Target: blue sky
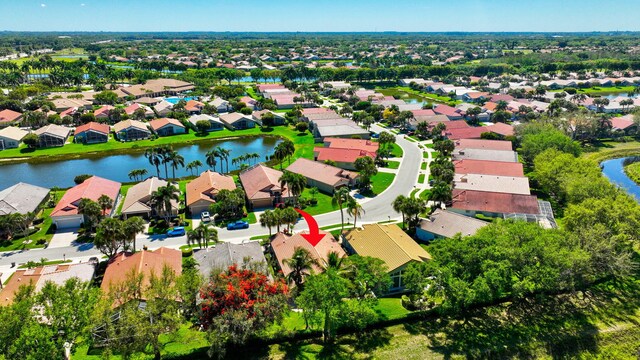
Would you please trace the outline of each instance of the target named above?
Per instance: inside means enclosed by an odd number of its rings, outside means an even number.
[[[634,0],[385,0],[171,0],[0,0],[0,13],[4,14],[0,30],[23,31],[499,31],[541,31],[545,32],[574,31],[639,31],[640,24],[636,17],[640,12],[640,1]]]

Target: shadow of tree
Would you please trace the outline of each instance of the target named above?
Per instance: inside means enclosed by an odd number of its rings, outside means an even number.
[[[623,321],[636,323],[635,313],[640,305],[640,301],[638,297],[639,285],[630,283],[623,285],[607,285],[603,288],[597,287],[589,292],[557,296],[542,296],[517,302],[470,311],[464,317],[458,318],[444,317],[436,320],[404,324],[405,329],[412,334],[421,334],[428,338],[434,351],[440,352],[448,358],[455,355],[461,355],[473,358],[502,358],[507,357],[534,358],[545,352],[553,358],[574,358],[584,352],[595,353],[598,349],[598,335],[600,331],[595,324],[594,318],[608,319],[611,323]]]

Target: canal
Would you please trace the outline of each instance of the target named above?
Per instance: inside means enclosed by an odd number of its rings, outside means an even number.
[[[602,172],[611,182],[621,187],[627,191],[631,195],[635,197],[637,201],[640,201],[640,186],[637,184],[627,176],[624,170],[624,163],[627,158],[619,158],[617,159],[607,160],[601,163]]]
[[[143,152],[134,154],[118,155],[38,163],[23,163],[0,165],[0,190],[13,185],[19,181],[50,188],[56,186],[66,188],[74,185],[74,177],[81,174],[90,174],[121,182],[128,182],[133,181],[127,176],[132,169],[146,169],[149,176],[156,175],[156,168],[150,165]],[[249,138],[241,138],[211,143],[209,142],[173,148],[185,158],[185,165],[194,160],[200,160],[205,166],[197,170],[201,172],[207,169],[205,159],[206,153],[213,148],[218,146],[231,151],[228,162],[230,170],[237,170],[241,164],[232,164],[232,159],[245,154],[259,154],[257,159],[248,160],[243,162],[252,165],[256,163],[266,161],[268,156],[272,155],[274,147],[281,141],[274,137],[253,137]],[[192,175],[192,173],[184,168],[178,168],[175,176],[180,177]],[[160,165],[161,177],[165,177],[164,166]],[[220,171],[220,164],[225,162],[218,159],[217,171]],[[172,170],[169,164],[169,176],[172,176]]]

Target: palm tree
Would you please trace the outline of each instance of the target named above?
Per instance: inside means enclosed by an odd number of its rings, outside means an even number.
[[[313,266],[319,266],[318,261],[312,257],[310,252],[306,249],[301,247],[296,247],[290,259],[284,259],[283,263],[289,267],[291,271],[287,276],[287,280],[291,283],[293,283],[300,289],[304,277],[308,275],[313,268]]]
[[[342,187],[335,190],[332,199],[332,206],[338,206],[340,210],[341,218],[341,235],[344,229],[344,220],[343,205],[352,199],[349,193],[349,189],[346,187]]]
[[[365,210],[363,208],[356,200],[352,198],[348,201],[347,206],[347,211],[354,219],[354,229],[356,226],[357,218],[360,217],[360,218],[365,214]]]
[[[280,185],[284,190],[285,184],[289,191],[294,197],[295,202],[297,205],[299,196],[304,190],[307,180],[303,175],[295,173],[289,171],[285,171],[279,179]]]
[[[220,159],[225,161],[226,167],[226,173],[230,172],[229,171],[229,158],[231,151],[231,150],[219,147],[217,148],[218,150]]]
[[[186,169],[191,171],[193,169],[197,174],[199,167],[203,166],[202,162],[199,160],[193,160],[195,161],[191,161],[188,165],[187,163]]]
[[[172,151],[168,153],[167,152],[166,158],[168,163],[171,165],[172,169],[172,178],[176,180],[175,173],[176,169],[179,167],[184,167],[185,163],[184,157],[181,155],[176,151]]]
[[[207,249],[209,242],[217,243],[219,241],[218,234],[217,230],[211,228],[202,222],[199,226],[189,232],[187,238],[188,244],[190,245],[193,243],[197,242],[199,247],[202,248],[202,244]]]
[[[168,185],[163,187],[159,187],[156,191],[152,193],[151,198],[151,202],[156,211],[158,215],[163,217],[167,222],[172,215],[172,200],[179,201],[180,197],[180,193],[179,189],[172,185]]]
[[[206,163],[209,167],[213,168],[214,172],[216,171],[217,161],[218,156],[219,158],[219,153],[216,147],[207,152],[206,155],[205,161]],[[222,164],[221,166],[221,172],[222,170]]]
[[[168,178],[168,165],[171,161],[171,157],[173,152],[173,150],[170,146],[166,145],[167,146],[162,146],[158,149],[161,160],[161,161],[164,165],[165,169],[165,178]]]
[[[136,253],[136,237],[138,233],[144,231],[145,227],[145,223],[143,219],[139,217],[135,216],[128,219],[124,222],[124,230],[126,237],[130,238],[132,242],[132,251]]]
[[[131,170],[128,174],[128,177],[132,180],[136,181],[140,181],[142,180],[144,176],[148,174],[148,171],[145,169],[133,169],[135,170]]]
[[[272,227],[276,226],[277,224],[277,216],[274,211],[269,210],[265,210],[260,216],[259,221],[261,225],[261,227],[265,227],[269,229],[269,237],[273,236],[272,235]]]
[[[327,269],[334,269],[339,272],[343,271],[345,267],[346,264],[344,260],[347,257],[341,256],[337,253],[338,252],[332,251],[327,254]]]
[[[406,221],[405,218],[405,207],[407,202],[407,198],[403,195],[400,195],[393,201],[392,206],[393,210],[397,212],[402,214],[402,223],[404,227],[404,225]]]
[[[197,243],[200,249],[201,247],[202,249],[202,238],[200,237],[200,233],[195,231],[196,230],[189,230],[187,233],[187,245],[190,246],[194,245]]]
[[[101,209],[103,215],[106,215],[107,210],[112,208],[113,204],[113,200],[108,196],[104,194],[98,198],[98,203]]]
[[[162,160],[160,153],[159,153],[157,148],[153,147],[155,148],[150,148],[145,150],[144,156],[148,159],[149,163],[156,168],[157,173],[157,177],[160,178],[160,172],[159,167]]]

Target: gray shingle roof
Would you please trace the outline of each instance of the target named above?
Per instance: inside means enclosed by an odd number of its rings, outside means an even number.
[[[25,214],[36,210],[38,206],[49,195],[49,189],[21,182],[6,189],[0,191],[0,215],[5,215],[15,213]]]
[[[249,259],[250,263],[259,263],[266,267],[267,262],[262,249],[258,241],[250,241],[242,244],[222,243],[217,245],[213,248],[197,250],[193,255],[194,259],[198,262],[200,272],[205,276],[209,276],[212,270],[223,270],[234,264],[241,265],[245,263],[245,259]]]

